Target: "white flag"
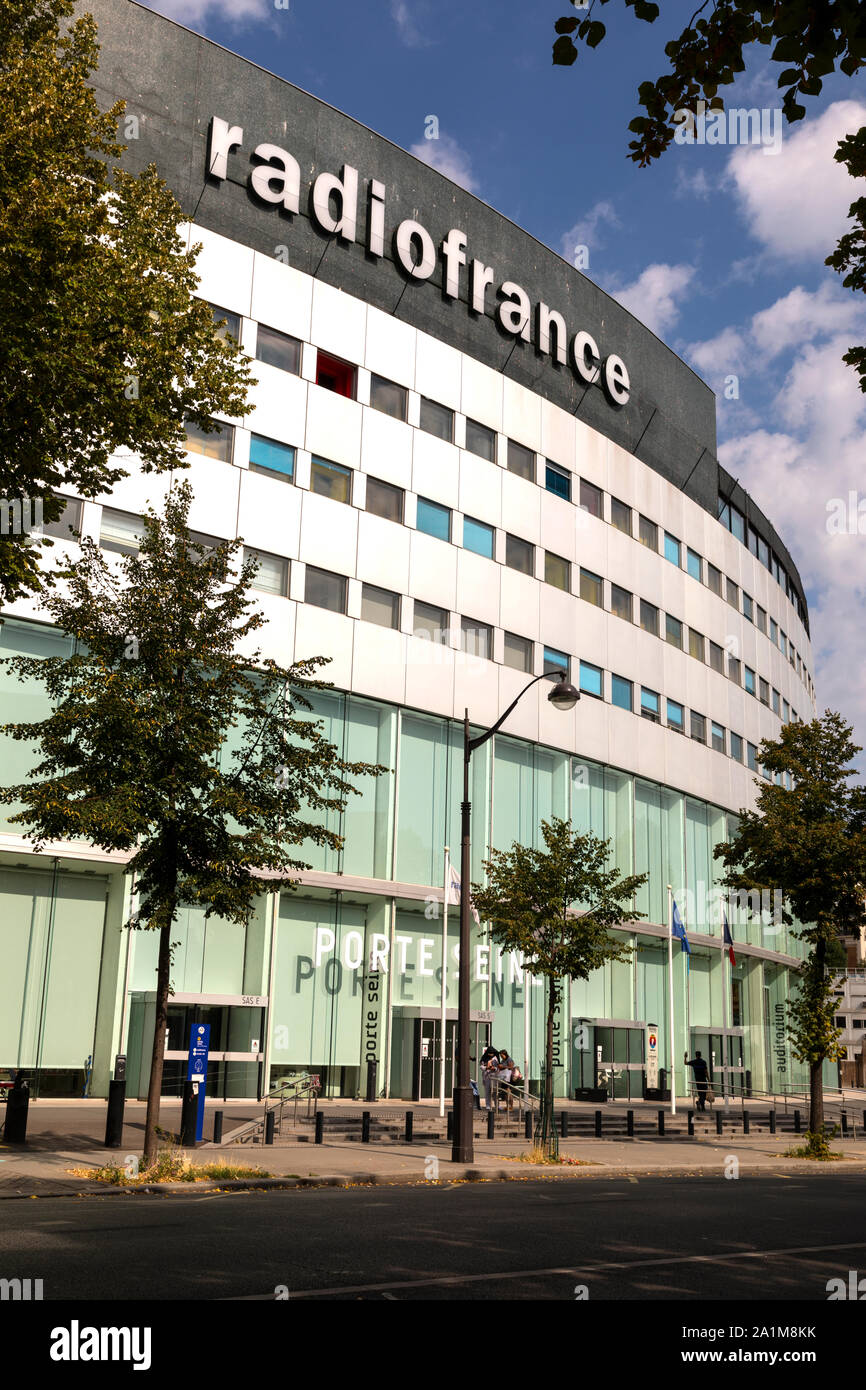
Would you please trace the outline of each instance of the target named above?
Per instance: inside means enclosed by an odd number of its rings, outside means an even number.
[[[461,880],[460,875],[453,863],[450,864],[449,904],[459,906],[461,901]],[[470,897],[470,910],[473,918],[476,924],[480,926],[480,917],[477,910],[471,902]]]

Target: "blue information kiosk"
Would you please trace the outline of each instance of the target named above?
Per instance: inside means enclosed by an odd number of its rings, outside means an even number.
[[[195,1142],[201,1142],[203,1135],[203,1129],[207,1067],[209,1049],[210,1025],[194,1024],[191,1029],[187,1080],[198,1084],[198,1101],[196,1113],[196,1125]]]

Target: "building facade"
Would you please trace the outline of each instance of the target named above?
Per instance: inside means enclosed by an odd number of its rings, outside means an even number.
[[[805,1079],[785,1039],[785,1002],[803,949],[770,903],[730,909],[737,964],[723,954],[715,846],[728,837],[738,808],[754,805],[759,742],[815,712],[807,605],[795,564],[773,526],[717,460],[713,393],[662,342],[577,270],[433,169],[301,90],[127,0],[92,0],[103,52],[95,83],[102,104],[125,98],[129,168],[155,163],[179,199],[218,332],[232,333],[254,361],[253,414],[188,438],[193,527],[207,538],[242,538],[261,563],[255,586],[267,623],[258,640],[278,662],[324,654],[333,687],[315,708],[344,757],[386,764],[389,774],[363,787],[334,826],[345,838],[340,853],[303,846],[309,865],[294,894],[263,893],[246,931],[186,909],[177,926],[165,1091],[178,1092],[192,1022],[211,1022],[212,1094],[254,1096],[291,1073],[314,1071],[331,1097],[365,1094],[371,1064],[379,1096],[433,1097],[443,1048],[450,1093],[456,1020],[456,912],[448,925],[445,1036],[441,1036],[444,852],[459,847],[463,715],[486,730],[535,674],[566,672],[583,697],[571,713],[556,712],[541,680],[472,761],[472,878],[480,878],[488,848],[540,842],[541,820],[555,814],[608,839],[620,870],[650,875],[624,936],[633,956],[563,990],[557,1017],[557,1092],[607,1085],[618,1098],[644,1094],[647,1033],[657,1029],[661,1066],[668,1070],[667,885],[672,884],[692,949],[675,957],[675,1073],[680,1094],[687,1083],[682,1056],[699,1048],[713,1061],[715,1082],[770,1091]],[[7,811],[0,832],[3,957],[0,1068],[25,1067],[44,1094],[105,1094],[115,1054],[127,1054],[130,1093],[144,1093],[153,1020],[156,938],[123,930],[135,893],[121,857],[66,843],[36,856]],[[542,1057],[543,987],[476,928],[471,961],[475,1057],[492,1036],[537,1080]],[[135,549],[145,504],[160,502],[172,480],[141,475],[131,460],[130,475],[102,499],[69,498],[58,554],[88,535],[115,554]],[[7,608],[0,632],[1,655],[68,651],[71,642],[28,600]],[[0,718],[33,717],[45,695],[0,671]],[[7,740],[2,751],[6,782],[25,776],[33,753]]]

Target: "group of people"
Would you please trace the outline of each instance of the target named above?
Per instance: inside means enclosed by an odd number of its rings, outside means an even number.
[[[515,1085],[524,1081],[523,1074],[507,1049],[497,1049],[490,1043],[481,1056],[482,1082],[484,1088],[486,1108],[498,1107],[500,1083],[508,1083]],[[509,1111],[513,1106],[513,1092],[507,1089],[505,1096]]]

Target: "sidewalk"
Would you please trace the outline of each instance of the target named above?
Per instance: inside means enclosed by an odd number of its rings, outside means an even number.
[[[362,1184],[422,1184],[426,1182],[576,1180],[616,1177],[631,1180],[674,1174],[689,1176],[721,1176],[737,1160],[739,1176],[785,1176],[803,1172],[828,1174],[853,1171],[866,1174],[866,1142],[834,1142],[833,1149],[846,1154],[846,1161],[819,1163],[783,1158],[784,1151],[793,1145],[791,1135],[764,1138],[621,1140],[569,1139],[560,1143],[560,1154],[585,1161],[592,1166],[534,1165],[508,1160],[528,1151],[526,1142],[504,1140],[476,1141],[473,1165],[452,1164],[450,1145],[422,1140],[415,1144],[362,1145],[357,1143],[220,1146],[205,1144],[193,1152],[197,1163],[220,1161],[262,1168],[275,1176],[273,1180],[167,1184],[145,1188],[115,1187],[72,1176],[70,1169],[123,1161],[125,1150],[66,1148],[32,1150],[0,1143],[0,1198],[119,1196],[147,1192],[196,1194],[263,1187],[356,1186]]]

